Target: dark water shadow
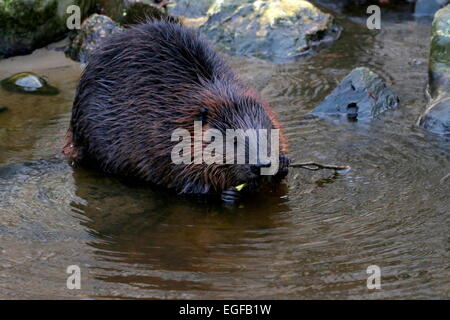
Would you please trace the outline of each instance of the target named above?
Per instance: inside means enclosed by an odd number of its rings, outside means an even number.
[[[229,272],[237,268],[233,257],[244,255],[248,247],[247,238],[264,238],[265,231],[280,227],[279,221],[273,217],[277,214],[290,211],[285,198],[286,186],[282,186],[270,193],[262,193],[233,205],[226,205],[222,202],[204,198],[183,197],[134,182],[124,182],[91,170],[76,169],[73,174],[76,186],[76,196],[84,200],[83,204],[72,203],[73,210],[87,218],[80,221],[94,239],[87,244],[93,248],[97,262],[93,269],[97,280],[112,283],[120,283],[147,290],[174,290],[179,291],[214,290],[207,279],[214,274],[206,275],[210,271]]]

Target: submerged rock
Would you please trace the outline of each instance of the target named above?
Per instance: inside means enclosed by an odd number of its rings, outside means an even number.
[[[61,40],[68,31],[66,21],[68,15],[66,12],[68,5],[76,4],[80,6],[82,14],[91,9],[91,5],[86,5],[94,0],[0,0],[0,59],[16,55],[21,55],[30,53],[35,49],[56,41]]]
[[[0,113],[3,112],[4,112],[9,110],[10,109],[5,106],[0,106]]]
[[[67,55],[74,60],[84,63],[88,61],[90,55],[98,46],[102,41],[110,35],[121,31],[122,29],[119,25],[110,18],[103,15],[94,14],[85,20],[81,26],[81,28],[69,47],[66,51]]]
[[[348,119],[352,120],[373,118],[390,109],[396,108],[399,103],[399,99],[396,94],[386,87],[385,83],[377,74],[366,68],[357,68],[344,78],[337,88],[334,89],[330,95],[326,97],[324,101],[314,109],[311,113],[318,115],[325,114],[345,115]]]
[[[58,89],[48,84],[44,79],[33,73],[29,72],[22,72],[14,75],[1,81],[1,84],[4,89],[12,92],[33,94],[48,95],[54,95],[59,93]]]
[[[332,16],[323,12],[307,1],[299,0],[285,0],[265,1],[239,0],[221,1],[217,0],[209,9],[209,17],[207,22],[201,26],[200,30],[222,50],[227,53],[239,56],[251,56],[274,61],[284,61],[304,54],[314,46],[326,40],[331,40],[337,38],[340,30],[335,24]]]
[[[450,96],[441,100],[439,100],[430,106],[420,119],[419,124],[420,126],[429,131],[437,134],[450,135]]]
[[[450,5],[448,5],[436,13],[433,23],[429,68],[429,82],[430,94],[432,99],[430,106],[424,114],[419,118],[419,125],[432,132],[440,134],[450,134],[450,128],[449,124],[450,118],[450,31]]]

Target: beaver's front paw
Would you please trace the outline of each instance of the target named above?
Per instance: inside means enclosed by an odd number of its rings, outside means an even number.
[[[240,197],[241,196],[239,191],[234,187],[230,187],[229,189],[223,191],[221,195],[222,200],[226,202],[233,202],[237,201]]]
[[[289,171],[290,159],[285,155],[281,155],[279,159],[280,160],[279,165],[279,169],[276,175],[277,175],[278,178],[282,179],[286,177]]]

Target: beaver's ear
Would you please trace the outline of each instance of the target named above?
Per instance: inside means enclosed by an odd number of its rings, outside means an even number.
[[[200,107],[200,112],[197,119],[199,120],[197,121],[203,121],[201,122],[205,123],[207,122],[208,114],[209,111],[207,107],[202,107],[201,109]]]

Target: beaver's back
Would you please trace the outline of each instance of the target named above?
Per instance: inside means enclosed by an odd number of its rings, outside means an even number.
[[[192,126],[197,117],[202,91],[214,82],[232,83],[236,81],[234,75],[225,63],[195,31],[183,27],[169,22],[160,21],[142,24],[112,36],[92,55],[80,81],[73,107],[71,126],[76,156],[73,161],[91,160],[100,166],[105,171],[118,174],[124,173],[128,176],[135,175],[152,181],[151,173],[163,169],[160,164],[169,162],[170,134],[178,127]]]

